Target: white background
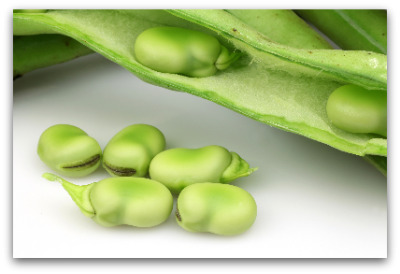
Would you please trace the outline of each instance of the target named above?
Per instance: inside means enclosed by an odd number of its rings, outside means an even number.
[[[117,65],[96,54],[61,65],[32,72],[14,82],[13,129],[13,233],[14,257],[21,258],[126,257],[131,258],[261,258],[309,258],[386,257],[387,244],[386,207],[386,178],[361,158],[340,152],[323,144],[267,126],[216,104],[189,94],[171,91],[147,84]],[[236,180],[234,184],[247,190],[253,195],[258,205],[258,217],[253,227],[245,234],[235,237],[222,237],[209,234],[195,234],[184,231],[175,222],[173,214],[162,226],[150,229],[129,227],[103,228],[84,216],[59,184],[40,178],[43,172],[51,171],[41,162],[36,153],[38,138],[46,128],[57,123],[67,123],[80,127],[97,140],[103,148],[114,134],[126,126],[137,123],[146,123],[158,127],[166,136],[167,148],[178,147],[198,148],[203,146],[217,144],[236,152],[259,170],[249,177]],[[92,175],[81,179],[70,179],[75,183],[86,184],[109,177],[104,170],[100,169]]]
[[[11,144],[13,140],[12,131],[12,92],[11,67],[12,61],[10,54],[12,47],[11,43],[2,43],[6,50],[2,51],[4,60],[8,60],[5,64],[2,75],[4,85],[2,105],[2,123],[3,127],[2,144],[3,155],[1,164],[4,181],[3,201],[4,215],[3,235],[0,266],[10,273],[57,273],[86,272],[109,273],[110,271],[124,273],[158,271],[165,273],[202,273],[206,272],[237,273],[249,272],[254,273],[264,273],[268,271],[276,273],[395,273],[400,264],[398,254],[399,239],[396,232],[399,228],[398,215],[399,204],[397,196],[399,195],[395,165],[398,161],[395,154],[398,150],[395,142],[390,142],[390,166],[388,179],[389,211],[389,226],[388,253],[389,259],[385,260],[106,260],[19,260],[13,259],[13,222],[12,194],[13,172],[12,161],[13,153]],[[389,51],[390,55],[389,86],[391,91],[399,89],[398,80],[393,76],[396,72],[398,57],[394,44],[399,41],[393,31],[398,25],[397,15],[392,1],[371,2],[354,3],[350,7],[348,1],[335,1],[336,6],[327,6],[322,8],[353,8],[362,6],[366,8],[390,8],[389,32],[391,35]],[[393,126],[389,128],[389,137],[392,141],[398,139],[394,125],[394,121],[398,118],[396,104],[398,97],[396,92],[390,92],[389,97],[389,122]],[[10,18],[9,9],[16,8],[31,7],[31,4],[23,4],[24,1],[15,1],[14,6],[3,9],[4,13],[2,27],[7,25],[8,29],[2,28],[3,37],[12,35],[10,25]],[[292,8],[297,6],[298,2],[288,1],[280,2],[279,6],[259,6],[258,2],[246,1],[246,5],[232,5],[238,8]],[[128,4],[114,1],[112,6],[104,5],[95,7],[112,8],[135,8]],[[312,1],[303,1],[301,8],[314,8],[323,4]],[[77,225],[80,212],[70,212],[71,224]],[[31,8],[40,8],[54,6],[54,3],[42,1],[42,3]],[[194,8],[187,3],[183,4],[176,1],[172,3],[172,7],[183,7]],[[215,3],[202,2],[203,6],[195,6],[199,8],[215,7]],[[77,1],[69,1],[69,8],[75,8],[82,5]],[[68,201],[64,201],[68,211],[73,210],[73,205]],[[285,133],[279,137],[286,138],[302,138]],[[176,242],[171,240],[169,254],[173,252]],[[52,195],[61,190],[57,185],[52,187]],[[269,247],[258,241],[258,249]],[[97,240],[96,244],[98,249],[103,248],[102,242]],[[52,183],[39,179],[39,181],[48,186]],[[304,142],[299,146],[292,145],[297,149],[302,149]],[[310,168],[312,174],[319,171],[315,168]],[[256,224],[248,233],[253,233],[256,228]],[[301,178],[306,171],[302,171],[297,178]],[[271,147],[276,147],[279,143],[271,143]],[[60,233],[56,240],[58,241],[63,237]],[[156,3],[154,7],[162,7],[164,6]],[[38,241],[38,248],[43,243]],[[57,246],[54,251],[62,248]],[[246,183],[242,180],[239,184]],[[32,178],[27,179],[34,182]],[[299,166],[298,171],[302,170]],[[322,150],[321,146],[318,150]]]

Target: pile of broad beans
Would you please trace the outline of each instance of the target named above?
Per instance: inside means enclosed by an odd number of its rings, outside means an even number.
[[[173,208],[173,194],[178,196],[175,216],[178,224],[189,232],[207,232],[223,235],[235,235],[243,233],[250,228],[256,219],[257,211],[256,203],[251,194],[239,187],[227,184],[238,178],[250,175],[257,168],[250,168],[248,163],[237,154],[222,147],[214,145],[196,149],[180,148],[165,149],[166,140],[163,133],[153,126],[145,124],[134,124],[123,129],[110,140],[103,151],[96,140],[78,127],[66,124],[56,124],[47,129],[40,135],[37,151],[40,158],[48,167],[60,174],[71,177],[80,177],[89,175],[102,165],[112,177],[87,185],[76,185],[54,174],[46,173],[42,176],[51,181],[59,181],[83,213],[102,226],[130,225],[137,227],[151,227],[159,225],[167,220]]]

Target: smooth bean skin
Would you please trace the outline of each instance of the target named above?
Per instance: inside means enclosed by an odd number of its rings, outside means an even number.
[[[155,155],[164,150],[166,141],[162,132],[153,126],[145,124],[134,124],[123,129],[114,136],[105,147],[103,154],[103,166],[111,176],[133,176],[142,177],[147,174],[150,162]]]
[[[352,85],[344,85],[333,91],[328,100],[326,108],[328,117],[335,126],[346,131],[353,133],[373,133],[387,137],[387,92],[376,90],[368,90],[358,86]]]
[[[240,53],[231,53],[213,36],[197,31],[175,27],[154,27],[146,30],[139,35],[135,41],[134,50],[135,56],[138,62],[150,68],[159,72],[178,74],[194,77],[204,77],[213,75],[219,70],[223,70],[228,67],[240,57]]]
[[[257,206],[253,197],[246,191],[236,186],[216,183],[198,183],[186,187],[180,194],[177,200],[176,220],[179,225],[186,230],[192,232],[207,232],[215,234],[228,236],[241,234],[250,228],[255,221],[257,214]]]
[[[53,174],[47,173],[42,176],[51,181],[58,181],[70,195],[85,216],[92,218],[97,223],[106,227],[110,227],[120,225],[128,225],[138,227],[151,227],[156,226],[166,221],[172,212],[173,204],[173,199],[172,195],[166,187],[160,183],[146,178],[126,177],[112,177],[87,185],[80,186],[71,183]]]
[[[66,124],[57,124],[46,129],[41,135],[38,143],[37,152],[41,160],[49,167],[61,175],[71,177],[80,177],[85,176],[95,171],[100,165],[102,154],[102,149],[95,139],[87,135],[88,134],[78,127]]]
[[[197,149],[177,148],[166,150],[156,155],[150,163],[149,174],[151,178],[166,185],[172,193],[176,194],[186,187],[192,184],[205,182],[224,183],[228,183],[237,178],[250,175],[257,168],[249,168],[249,164],[244,160],[235,152],[230,152],[221,146],[213,145]]]

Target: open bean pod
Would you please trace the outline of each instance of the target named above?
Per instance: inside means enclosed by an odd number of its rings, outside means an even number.
[[[365,51],[349,51],[325,49],[300,49],[274,42],[259,26],[268,23],[275,24],[271,17],[259,21],[259,25],[246,23],[245,16],[222,10],[171,10],[167,11],[151,10],[56,10],[35,14],[20,13],[14,15],[14,35],[27,35],[47,33],[58,33],[70,36],[126,68],[147,82],[171,89],[187,92],[215,102],[263,123],[316,140],[343,151],[361,156],[373,155],[377,157],[387,155],[387,140],[375,134],[367,133],[353,133],[333,127],[326,112],[326,103],[331,93],[340,86],[351,84],[367,89],[387,91],[387,55]],[[242,53],[241,58],[222,71],[217,71],[214,75],[200,78],[170,73],[159,72],[140,63],[134,53],[134,43],[139,35],[147,29],[163,26],[170,26],[200,31],[215,37],[226,47]],[[289,32],[284,32],[288,35],[296,35]]]

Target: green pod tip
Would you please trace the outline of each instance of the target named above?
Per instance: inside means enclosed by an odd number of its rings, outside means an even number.
[[[88,217],[92,217],[95,215],[95,211],[92,206],[90,200],[89,194],[93,184],[83,185],[82,186],[73,184],[58,176],[54,174],[50,173],[43,173],[42,177],[50,181],[55,181],[61,183],[64,189],[68,192],[72,199],[80,209],[83,214]]]

